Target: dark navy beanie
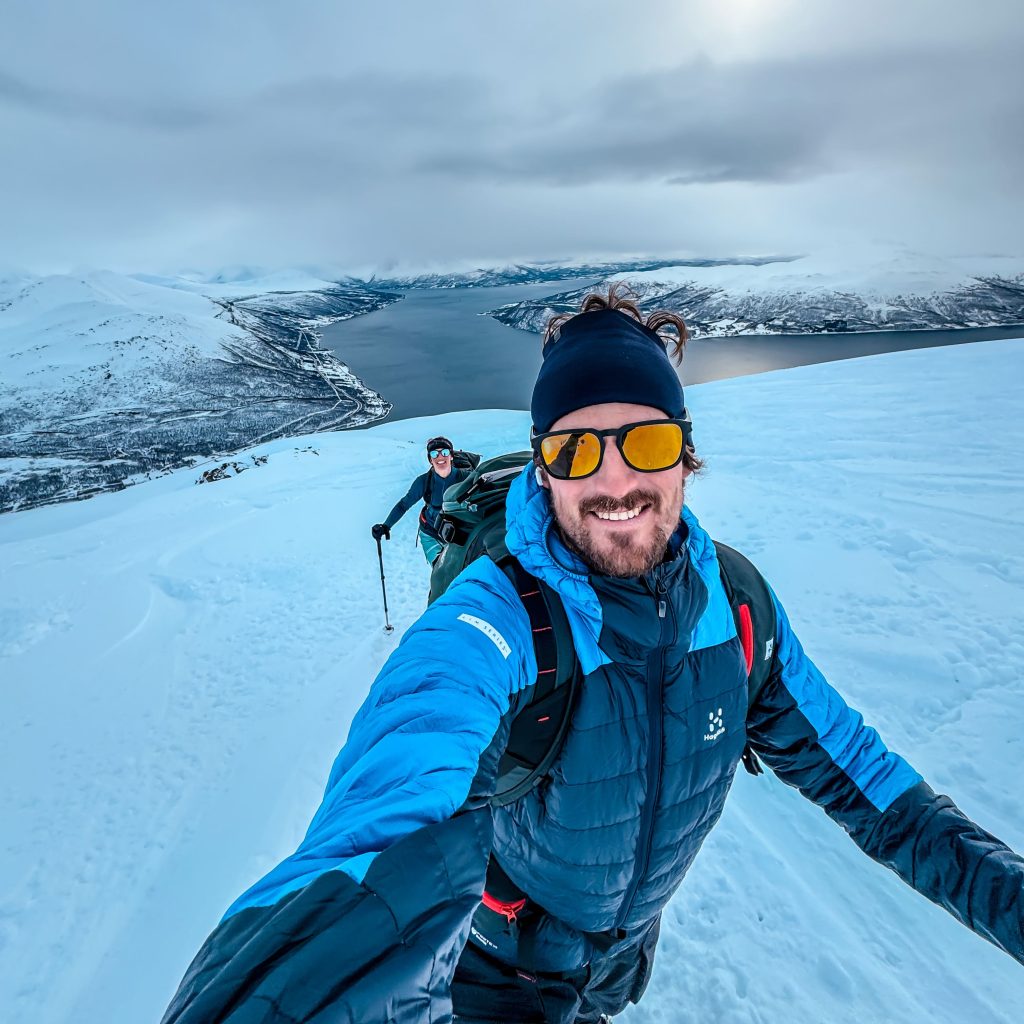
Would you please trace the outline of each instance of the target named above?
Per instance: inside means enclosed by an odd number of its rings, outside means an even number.
[[[564,322],[544,347],[543,360],[532,395],[531,410],[534,429],[539,433],[547,432],[558,419],[575,410],[592,405],[610,403],[630,403],[655,407],[674,419],[681,417],[684,409],[683,387],[669,357],[666,344],[657,333],[622,311],[604,309],[579,314]]]

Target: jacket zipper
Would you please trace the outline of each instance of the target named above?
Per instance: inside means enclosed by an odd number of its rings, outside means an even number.
[[[501,914],[506,917],[507,921],[511,924],[516,923],[518,913],[522,911],[527,903],[525,898],[516,901],[508,902],[498,900],[485,891],[482,896],[482,901],[483,905],[493,912]]]
[[[665,618],[668,610],[667,589],[663,579],[658,578],[652,592],[656,602],[658,617],[662,622],[660,659],[656,672],[649,659],[647,683],[648,717],[650,729],[650,745],[647,768],[647,792],[642,811],[640,834],[633,877],[624,899],[616,927],[624,927],[630,913],[640,885],[647,872],[653,841],[654,820],[660,795],[662,772],[664,729],[663,684],[666,653],[669,639],[675,636],[675,614],[670,615],[671,623]]]

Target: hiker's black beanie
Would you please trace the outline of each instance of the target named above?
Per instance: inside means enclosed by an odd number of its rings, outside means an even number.
[[[426,450],[428,454],[432,448],[441,448],[446,447],[450,450],[454,451],[454,447],[451,441],[447,438],[443,436],[438,436],[430,439],[426,442]]]
[[[592,405],[619,402],[651,406],[674,418],[681,417],[684,409],[683,388],[663,341],[657,333],[623,312],[605,309],[578,314],[563,324],[544,347],[542,365],[534,387],[531,404],[533,426],[537,433],[547,432],[558,419],[572,411]]]

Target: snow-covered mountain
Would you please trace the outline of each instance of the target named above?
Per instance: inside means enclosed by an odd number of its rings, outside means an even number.
[[[400,297],[354,284],[337,284],[294,274],[256,280],[241,278],[228,282],[91,272],[35,278],[11,275],[0,280],[0,511],[86,496],[213,453],[230,452],[273,437],[371,422],[387,414],[390,405],[316,344],[316,326],[380,308]]]
[[[614,263],[547,263],[372,281],[325,279],[316,268],[274,272],[247,266],[167,277],[94,272],[38,278],[7,273],[0,283],[0,512],[95,494],[204,457],[235,452],[266,439],[370,423],[388,413],[388,399],[367,388],[349,368],[317,344],[317,327],[379,308],[402,297],[379,286],[408,288],[489,286],[588,277],[627,281],[647,307],[661,306],[681,311],[696,335],[1004,325],[1024,322],[1024,260],[1001,258],[939,260],[906,253],[845,251],[802,258],[760,257],[675,262],[636,260]],[[493,310],[498,321],[533,332],[553,313],[575,310],[583,291],[573,291]]]
[[[608,275],[603,282],[624,281],[639,295],[644,308],[665,308],[683,315],[694,336],[963,328],[1024,324],[1024,258],[992,257],[939,259],[910,253],[850,252],[843,251],[763,264],[702,267],[682,266]],[[581,289],[501,307],[490,314],[501,322],[532,332],[540,331],[551,315],[576,310],[587,289]]]
[[[384,637],[377,552],[368,532],[423,467],[423,438],[447,432],[486,456],[522,448],[530,427],[526,413],[472,412],[264,444],[245,473],[198,487],[199,470],[186,468],[119,493],[5,516],[0,523],[0,1017],[4,1024],[130,1024],[158,1021],[192,956],[235,897],[297,845],[317,807],[331,764],[374,675],[426,602],[427,568],[414,544],[415,512],[400,522],[384,552],[394,638]],[[1024,601],[1024,488],[1019,383],[1024,377],[1024,339],[924,350],[831,363],[690,387],[686,392],[708,473],[691,486],[688,502],[707,530],[753,557],[777,590],[810,657],[865,718],[936,787],[1011,846],[1024,848],[1024,653],[1019,620]],[[740,772],[723,816],[664,915],[653,979],[643,1002],[620,1017],[624,1024],[1019,1024],[1024,1003],[1024,969],[867,859],[827,816],[768,774],[754,779]]]
[[[781,256],[741,256],[720,258],[658,259],[637,258],[612,261],[554,261],[506,265],[457,271],[424,272],[385,276],[372,276],[362,281],[367,285],[388,290],[489,287],[508,285],[555,282],[584,277],[605,278],[613,275],[638,274],[682,267],[757,266],[797,258]]]

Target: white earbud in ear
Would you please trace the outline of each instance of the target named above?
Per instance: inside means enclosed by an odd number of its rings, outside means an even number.
[[[539,486],[544,486],[544,474],[542,468],[539,466],[535,466],[535,477],[536,481]]]

